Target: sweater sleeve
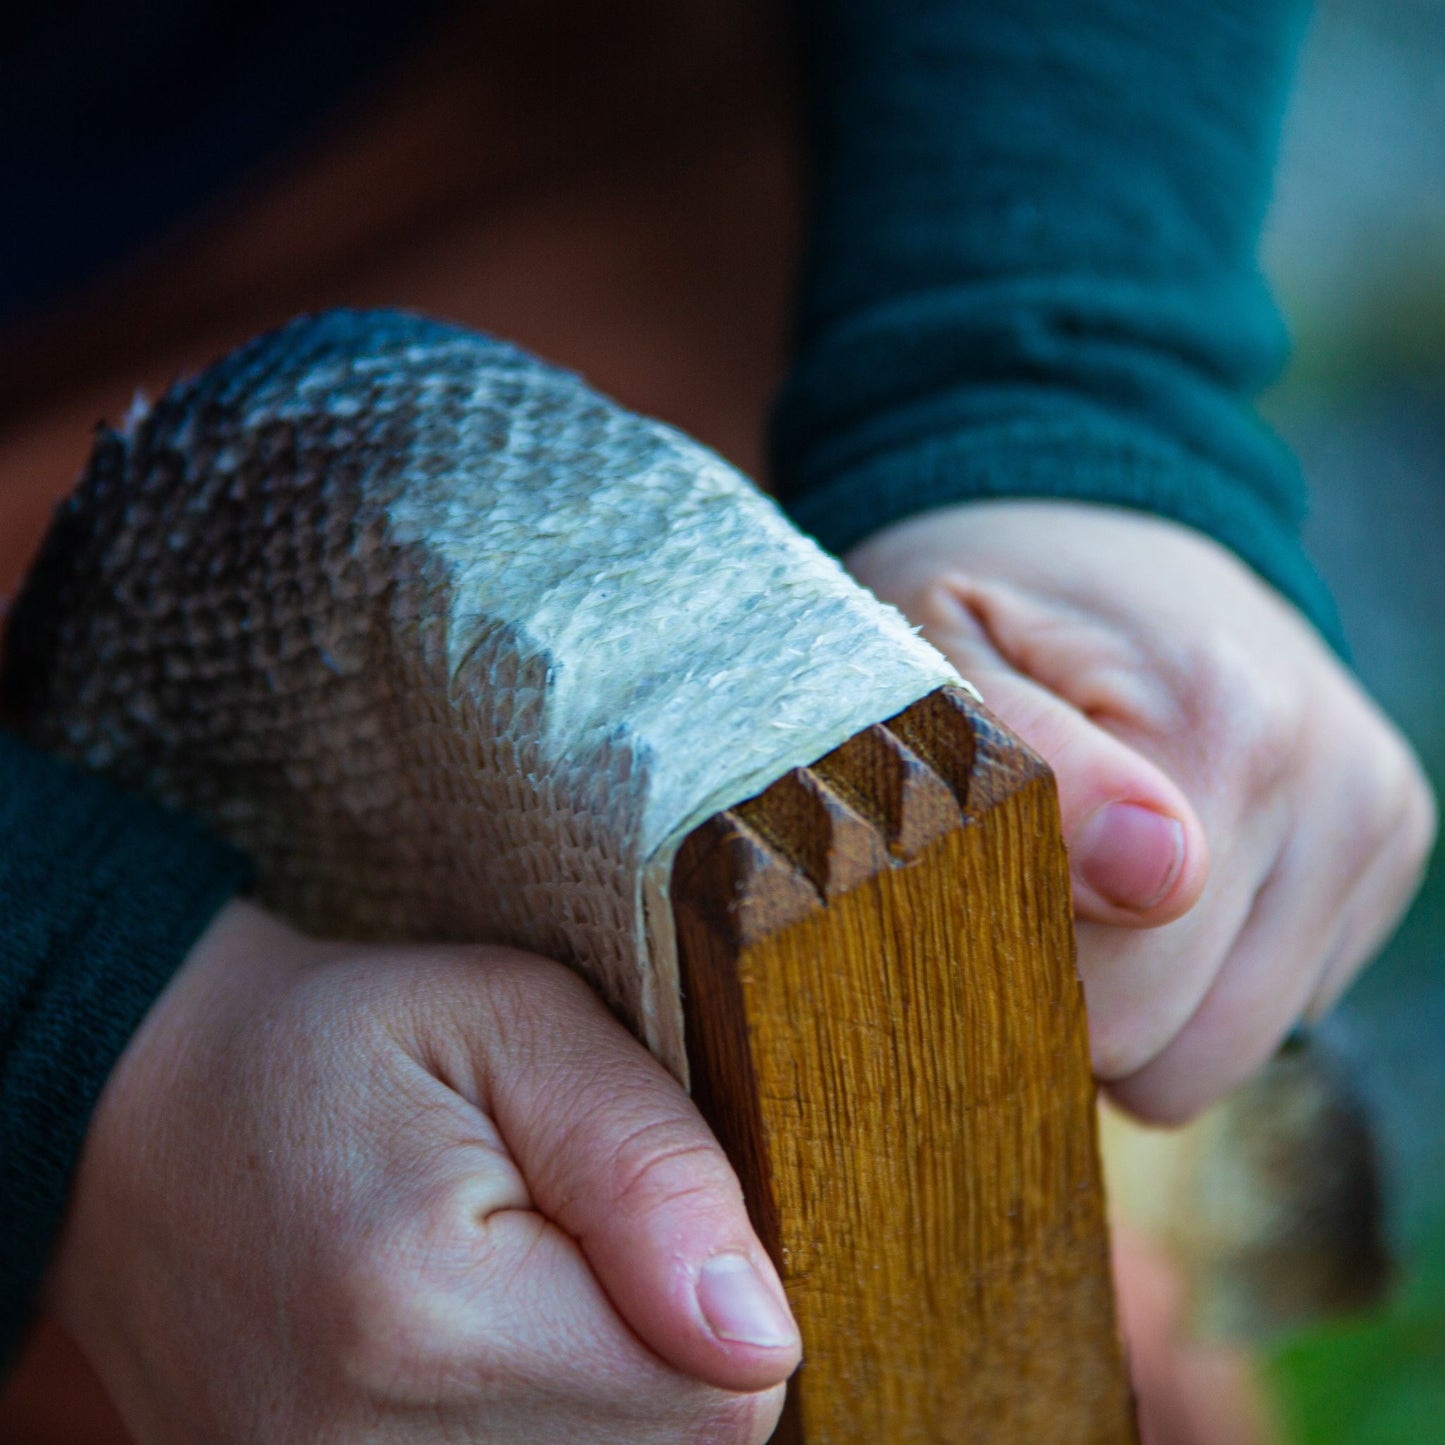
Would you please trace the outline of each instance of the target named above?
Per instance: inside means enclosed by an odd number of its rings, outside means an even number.
[[[107,784],[35,751],[0,732],[0,1369],[12,1360],[31,1314],[92,1109],[116,1060],[149,1007],[220,907],[248,881],[249,867],[241,857],[185,820],[123,795]]]
[[[1303,20],[1301,0],[1010,0],[801,0],[801,46],[813,174],[811,231],[802,277],[795,365],[773,417],[773,468],[780,495],[797,522],[838,553],[891,521],[958,500],[1007,497],[1072,498],[1148,510],[1202,530],[1229,547],[1300,607],[1338,645],[1336,613],[1298,541],[1305,497],[1291,455],[1255,415],[1251,398],[1279,372],[1288,342],[1255,260],[1285,93]]]

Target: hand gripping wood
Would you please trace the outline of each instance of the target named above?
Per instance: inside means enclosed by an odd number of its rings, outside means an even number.
[[[954,671],[715,456],[500,342],[393,313],[331,313],[257,340],[102,437],[12,613],[3,689],[9,720],[37,742],[204,817],[257,859],[263,901],[315,931],[372,938],[511,942],[562,959],[580,971],[699,1098],[739,1169],[762,1236],[780,1263],[804,1331],[805,1354],[783,1438],[820,1442],[1007,1441],[1109,1445],[1132,1438],[1109,1287],[1083,1008],[1072,960],[1067,874],[1047,770],[961,693]]]

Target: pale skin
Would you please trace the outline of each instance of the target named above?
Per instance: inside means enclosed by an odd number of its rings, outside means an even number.
[[[212,1442],[763,1441],[801,1351],[774,1273],[750,1227],[734,1175],[682,1091],[563,969],[509,949],[357,949],[308,940],[245,904],[224,911],[154,1008],[111,1079],[89,1134],[47,1301],[96,1366],[142,1445]],[[1071,851],[1095,1069],[1121,1104],[1150,1119],[1183,1120],[1256,1068],[1297,1020],[1325,1010],[1394,925],[1420,874],[1436,825],[1430,792],[1408,747],[1296,611],[1217,544],[1165,521],[1086,504],[1011,502],[957,507],[892,526],[846,559],[858,578],[904,610],[1055,769]],[[722,1259],[713,1287],[700,1287],[707,1261]]]
[[[134,1437],[145,1445],[350,1445],[354,1442],[763,1442],[771,1432],[800,1349],[775,1272],[752,1232],[732,1170],[684,1093],[567,969],[506,948],[368,949],[312,941],[241,902],[224,910],[150,1015],[113,1075],[89,1133],[47,1301],[98,1370]]]
[[[1075,903],[1096,1073],[1121,1105],[1149,1121],[1183,1122],[1257,1069],[1295,1023],[1324,1013],[1388,936],[1417,885],[1437,827],[1432,793],[1409,746],[1299,612],[1230,553],[1196,531],[1139,513],[1078,503],[1011,502],[953,507],[899,523],[860,546],[846,560],[860,580],[908,614],[980,689],[991,707],[1054,766],[1073,865]]]

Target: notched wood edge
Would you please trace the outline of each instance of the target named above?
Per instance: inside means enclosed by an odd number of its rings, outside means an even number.
[[[950,786],[897,736],[882,725],[872,725],[817,762],[810,770],[873,822],[883,835],[889,855],[895,859],[912,859],[935,840],[963,824],[962,810]]]
[[[870,726],[807,768],[794,769],[757,796],[712,817],[685,839],[672,872],[672,896],[690,903],[723,936],[742,946],[787,927],[889,867],[907,864],[945,834],[978,819],[1049,772],[1043,761],[964,691],[945,686],[883,723]]]
[[[805,874],[822,896],[833,897],[845,893],[889,866],[889,855],[884,836],[875,823],[836,790],[813,768],[794,769],[756,798],[739,805],[735,813]]]
[[[978,706],[957,689],[944,688],[935,691],[885,722],[884,727],[921,758],[948,787],[960,808],[967,813],[971,792],[971,779],[975,761],[974,718]]]
[[[739,1172],[757,1233],[786,1276],[769,1141],[765,1134],[744,996],[756,966],[742,951],[828,907],[831,901],[886,869],[904,868],[948,835],[982,823],[977,842],[995,825],[1020,826],[1064,874],[1057,897],[1067,900],[1066,867],[1055,836],[1058,815],[1047,795],[1054,785],[1047,765],[988,712],[959,691],[946,688],[857,735],[806,769],[796,770],[749,801],[711,819],[686,839],[673,872],[673,893],[696,1099]],[[790,1389],[788,1410],[776,1441],[804,1439],[799,1390]],[[859,826],[869,835],[845,873],[830,852],[844,838],[860,839]],[[1133,1439],[1123,1426],[1103,1439]],[[1042,804],[1043,820],[1028,821]]]
[[[982,705],[960,689],[945,686],[886,721],[885,728],[899,737],[948,783],[967,819],[973,822],[1040,776],[1051,775],[1046,763]]]
[[[686,838],[673,865],[671,892],[675,908],[687,904],[724,937],[741,947],[792,925],[822,906],[822,896],[815,885],[734,810],[727,810],[706,821]]]

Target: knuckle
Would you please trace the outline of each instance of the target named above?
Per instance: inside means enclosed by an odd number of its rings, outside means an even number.
[[[1125,1015],[1105,1022],[1105,1026],[1096,1029],[1091,1021],[1090,1032],[1091,1069],[1094,1075],[1101,1083],[1110,1084],[1130,1078],[1162,1053],[1180,1026],[1175,1024],[1162,1025],[1153,1019]]]
[[[1407,826],[1407,845],[1409,852],[1409,864],[1412,877],[1418,878],[1423,875],[1434,854],[1438,837],[1438,814],[1433,798],[1427,793],[1424,799],[1417,805]]]
[[[1353,791],[1351,819],[1354,835],[1367,860],[1388,852],[1395,860],[1393,872],[1414,877],[1423,867],[1433,848],[1437,825],[1436,805],[1431,789],[1407,744],[1392,732],[1383,743],[1372,747],[1373,766],[1363,771]]]
[[[363,1396],[396,1402],[434,1397],[441,1382],[456,1380],[461,1373],[470,1334],[462,1328],[456,1293],[438,1273],[437,1261],[459,1257],[462,1230],[474,1246],[482,1236],[474,1227],[475,1205],[462,1191],[446,1191],[399,1227],[354,1242],[344,1256],[333,1255],[313,1295],[319,1330],[337,1374]],[[495,1265],[469,1250],[464,1253],[480,1269]]]
[[[1366,785],[1353,788],[1353,798],[1347,812],[1350,834],[1350,851],[1354,855],[1357,873],[1362,873],[1386,850],[1396,850],[1403,860],[1405,838],[1402,833],[1408,809],[1403,796],[1390,796],[1390,790]]]
[[[566,996],[589,997],[587,988],[575,971],[552,959],[510,947],[489,946],[473,952],[472,957],[479,956],[487,970],[502,985],[517,990],[524,998],[534,991],[553,991]]]
[[[942,577],[931,577],[919,586],[910,601],[909,614],[923,627],[963,632],[967,636],[982,641],[986,633],[972,603],[974,588],[961,576],[950,574]]]
[[[1091,1068],[1095,1078],[1106,1084],[1126,1078],[1137,1070],[1146,1061],[1140,1048],[1123,1037],[1120,1029],[1105,1030],[1093,1025],[1090,1032],[1091,1054]]]
[[[367,1397],[393,1399],[410,1393],[410,1387],[431,1349],[426,1317],[428,1311],[416,1284],[394,1255],[367,1248],[338,1268],[314,1296],[336,1372],[351,1386]]]
[[[591,988],[574,970],[552,960],[508,948],[488,948],[484,956],[490,1008],[499,1025],[514,1033],[521,1024],[521,1032],[530,1037],[535,1031],[531,1026],[538,1018],[559,1021],[600,1011],[600,1005]],[[547,1046],[555,1047],[557,1030],[549,1028]]]
[[[611,1166],[609,1194],[617,1207],[633,1213],[647,1213],[683,1199],[702,1199],[722,1193],[737,1193],[738,1187],[731,1169],[716,1143],[702,1131],[699,1121],[675,1116],[648,1120],[628,1128],[617,1145]]]
[[[1232,769],[1252,796],[1271,792],[1292,767],[1303,730],[1304,701],[1300,689],[1255,650],[1230,633],[1219,631],[1186,643],[1177,689],[1185,700],[1183,722],[1193,735],[1227,757]]]
[[[1400,829],[1409,864],[1416,873],[1422,869],[1434,850],[1438,832],[1438,805],[1432,789],[1413,757],[1409,757],[1403,787],[1404,797]]]

